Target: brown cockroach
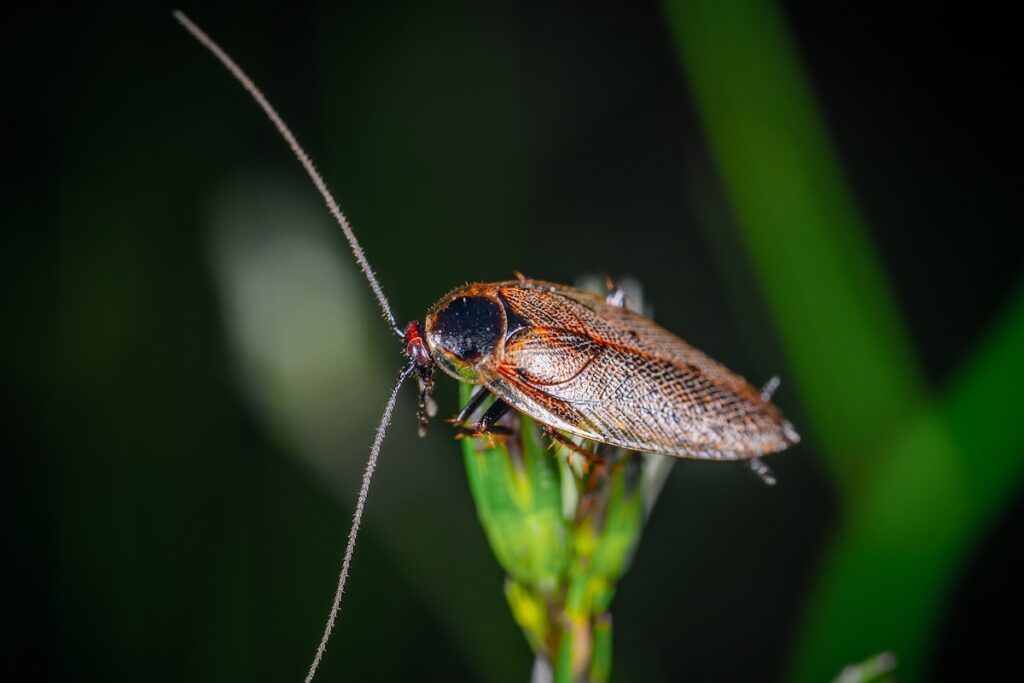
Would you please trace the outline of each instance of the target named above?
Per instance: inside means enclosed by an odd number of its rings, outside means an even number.
[[[305,680],[310,681],[317,671],[339,609],[370,484],[383,439],[402,383],[415,372],[420,386],[418,418],[423,436],[432,410],[431,394],[435,366],[459,381],[480,386],[454,420],[460,430],[476,433],[498,432],[497,421],[512,408],[533,418],[558,440],[570,434],[600,444],[675,457],[746,461],[768,484],[775,483],[759,456],[778,452],[800,441],[797,432],[769,400],[777,379],[759,391],[743,379],[659,325],[624,306],[622,291],[613,287],[606,298],[574,288],[518,276],[516,280],[463,286],[446,295],[430,309],[422,326],[417,320],[401,328],[348,222],[318,172],[285,123],[242,69],[182,12],[173,16],[232,73],[268,116],[304,168],[340,226],[393,332],[404,341],[407,361],[391,391],[375,435],[361,485],[334,598],[324,632]],[[477,422],[468,421],[491,394],[496,399]]]
[[[650,453],[702,459],[747,460],[784,449],[798,441],[799,437],[777,408],[740,377],[647,318],[621,305],[616,290],[607,298],[562,285],[520,277],[514,281],[468,285],[446,295],[428,312],[422,337],[417,323],[410,323],[406,331],[407,356],[428,373],[436,365],[457,380],[481,386],[456,422],[461,425],[488,393],[498,397],[473,430],[487,433],[510,407],[523,412],[549,428],[597,442]]]

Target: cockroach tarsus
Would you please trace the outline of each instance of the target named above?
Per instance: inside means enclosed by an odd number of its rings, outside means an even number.
[[[779,383],[774,377],[759,392],[739,376],[647,318],[626,308],[623,291],[610,282],[604,298],[572,287],[531,279],[515,271],[516,280],[466,285],[450,292],[429,310],[422,325],[416,320],[401,328],[345,216],[295,136],[246,73],[225,52],[183,13],[175,11],[174,18],[224,65],[263,110],[306,171],[342,231],[392,331],[403,341],[407,362],[391,390],[374,437],[360,487],[336,590],[325,627],[305,680],[314,678],[336,621],[379,452],[402,384],[414,373],[419,384],[418,420],[421,437],[437,409],[431,397],[436,367],[456,379],[479,387],[454,419],[458,433],[504,434],[497,422],[513,408],[533,418],[557,443],[574,445],[573,438],[620,448],[677,457],[745,461],[768,485],[776,481],[760,456],[780,451],[798,442],[800,437],[769,399]],[[469,420],[493,394],[494,400],[477,422]]]

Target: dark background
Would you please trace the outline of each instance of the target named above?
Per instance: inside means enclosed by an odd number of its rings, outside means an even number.
[[[7,131],[3,266],[8,315],[3,369],[10,541],[6,566],[10,662],[38,680],[283,680],[303,675],[326,616],[360,471],[380,407],[402,359],[326,210],[279,138],[237,85],[159,6],[38,13],[8,27],[6,105],[16,118]],[[660,7],[486,3],[390,6],[258,4],[216,8],[184,6],[261,84],[320,167],[349,217],[402,322],[418,317],[447,290],[468,281],[507,279],[513,270],[563,283],[590,272],[637,278],[661,323],[755,382],[782,375],[777,401],[798,426],[806,422],[767,306],[746,255]],[[1020,292],[1021,102],[1016,26],[990,10],[784,4],[782,8],[825,124],[931,388],[941,389]],[[681,461],[674,470],[615,602],[616,681],[777,680],[785,676],[798,644],[799,625],[842,505],[808,430],[802,445],[771,460],[781,485],[769,491],[740,467]],[[439,421],[425,441],[415,439],[413,390],[406,389],[386,443],[344,608],[323,671],[324,680],[527,680],[531,653],[504,605],[502,577],[479,528],[450,429]],[[1016,659],[1015,644],[993,617],[1020,612],[1024,502],[1019,489],[963,556],[932,628],[928,680],[960,680]],[[443,416],[456,412],[454,384],[440,377],[437,395]],[[851,643],[850,661],[872,655]]]

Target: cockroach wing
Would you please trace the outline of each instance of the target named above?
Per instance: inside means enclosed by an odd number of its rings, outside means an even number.
[[[747,459],[782,450],[800,439],[787,420],[746,381],[652,321],[625,308],[610,305],[600,297],[565,286],[530,280],[496,284],[497,292],[517,326],[491,370],[488,388],[508,403],[556,429],[597,441],[636,450],[680,457],[715,459]]]
[[[504,357],[514,360],[516,372],[520,379],[535,387],[562,385],[580,375],[595,360],[603,354],[604,347],[590,339],[562,329],[531,326],[520,330],[506,339]]]

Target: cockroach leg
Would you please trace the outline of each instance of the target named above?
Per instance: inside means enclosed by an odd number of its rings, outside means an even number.
[[[434,378],[432,367],[417,367],[418,372],[417,377],[419,388],[419,397],[417,413],[419,425],[418,431],[420,438],[425,437],[428,431],[429,423],[430,418],[437,414],[437,406],[431,395],[434,385]]]
[[[599,456],[592,463],[592,467],[589,472],[589,478],[587,484],[587,492],[596,491],[599,482],[603,480],[607,473],[605,460]]]
[[[760,458],[756,457],[748,461],[748,466],[760,479],[766,486],[773,486],[778,482],[772,471]]]
[[[550,447],[554,447],[556,444],[565,447],[571,452],[580,455],[584,458],[583,470],[585,474],[589,471],[591,464],[603,468],[604,458],[593,451],[585,449],[578,445],[570,439],[552,428],[545,425],[542,429],[551,440]]]
[[[492,404],[484,414],[478,424],[480,431],[486,433],[504,433],[510,431],[504,428],[498,427],[496,423],[507,413],[511,410],[511,405],[507,403],[499,398]]]
[[[456,427],[462,435],[467,433],[475,436],[488,435],[490,446],[494,446],[493,435],[507,436],[513,433],[511,429],[496,424],[503,416],[511,410],[511,406],[500,399],[496,400],[487,410],[478,422],[469,422],[465,421],[479,406],[483,399],[477,401],[477,395],[473,395],[459,416],[464,418],[461,422],[456,421]],[[470,405],[476,401],[476,405]]]
[[[760,391],[761,398],[765,401],[769,401],[774,393],[780,385],[781,381],[778,375],[774,375],[763,386]]]
[[[511,429],[497,425],[497,422],[507,413],[511,410],[511,406],[498,398],[487,410],[478,422],[466,424],[463,427],[478,434],[495,434],[506,435],[511,434]]]
[[[618,307],[623,307],[625,304],[625,291],[613,281],[611,277],[606,277],[606,286],[607,292],[605,301],[610,305]]]
[[[482,404],[490,394],[489,390],[483,386],[479,386],[473,393],[470,398],[457,415],[450,421],[457,427],[462,427],[472,415]]]

